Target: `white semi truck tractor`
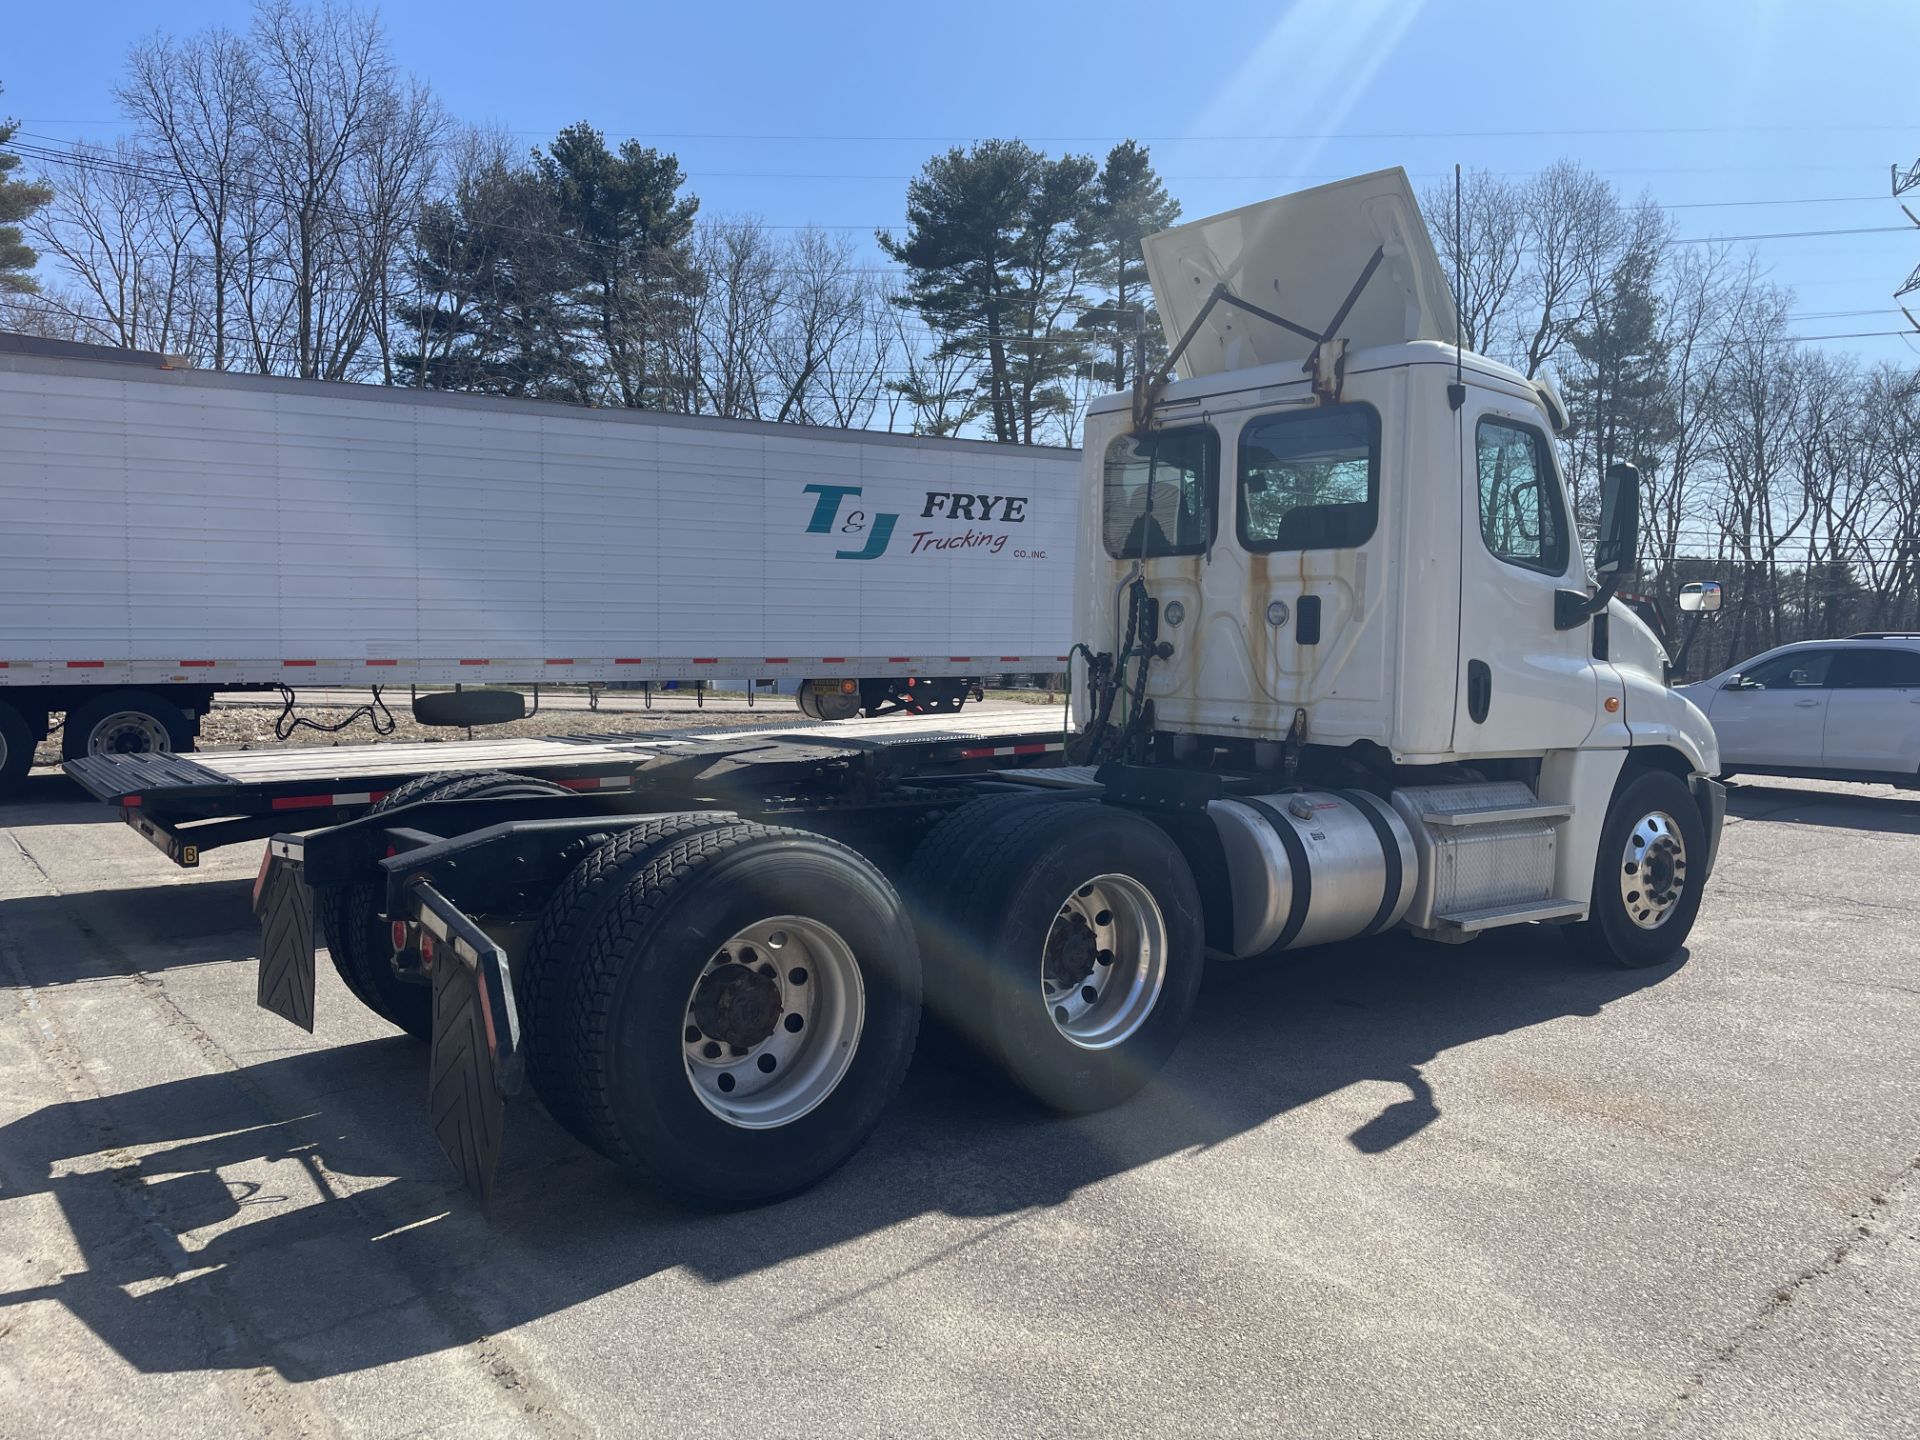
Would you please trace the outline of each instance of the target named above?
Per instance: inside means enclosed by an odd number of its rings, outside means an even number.
[[[1658,966],[1680,956],[1713,864],[1725,804],[1709,722],[1666,684],[1664,652],[1611,591],[1633,555],[1638,478],[1625,466],[1609,475],[1594,565],[1588,565],[1553,438],[1566,419],[1555,393],[1490,360],[1458,352],[1449,292],[1404,173],[1395,169],[1268,202],[1151,237],[1145,252],[1172,352],[1172,370],[1093,407],[1085,426],[1072,728],[969,737],[964,721],[687,741],[636,758],[617,789],[572,790],[510,773],[423,777],[396,789],[359,820],[271,840],[258,883],[261,1002],[312,1028],[316,923],[343,978],[365,1003],[432,1042],[433,1124],[473,1188],[491,1187],[506,1098],[526,1081],[556,1119],[586,1143],[685,1197],[726,1206],[759,1202],[811,1184],[859,1146],[902,1081],[925,1005],[993,1067],[1053,1109],[1081,1113],[1116,1104],[1149,1082],[1181,1037],[1206,964],[1279,964],[1294,950],[1394,931],[1451,944],[1517,925],[1603,965]]]

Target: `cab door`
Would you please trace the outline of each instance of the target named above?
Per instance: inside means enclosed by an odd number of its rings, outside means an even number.
[[[1522,752],[1577,747],[1593,729],[1598,714],[1599,680],[1591,655],[1591,620],[1565,631],[1554,628],[1556,590],[1586,590],[1586,567],[1577,545],[1553,446],[1536,410],[1481,393],[1470,395],[1464,432],[1460,622],[1454,748],[1459,753]]]

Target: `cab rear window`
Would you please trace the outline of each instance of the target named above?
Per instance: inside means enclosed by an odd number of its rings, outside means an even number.
[[[1217,530],[1215,497],[1218,489],[1219,438],[1210,426],[1183,426],[1138,436],[1122,435],[1109,445],[1104,464],[1102,527],[1104,548],[1116,559],[1135,559],[1198,554],[1211,546]]]
[[[1243,545],[1250,551],[1341,549],[1363,545],[1378,525],[1380,419],[1370,405],[1348,404],[1259,416],[1246,423],[1240,438],[1238,528]]]

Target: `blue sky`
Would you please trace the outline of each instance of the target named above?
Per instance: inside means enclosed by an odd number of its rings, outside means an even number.
[[[1683,237],[1906,227],[1889,190],[1888,164],[1920,159],[1920,117],[1911,98],[1920,19],[1916,0],[1613,0],[1605,5],[1466,0],[1300,0],[1296,3],[1056,4],[528,4],[520,0],[400,0],[381,7],[399,63],[430,81],[455,116],[512,130],[530,147],[577,118],[678,153],[707,214],[755,213],[771,225],[842,225],[864,240],[874,225],[899,225],[906,180],[932,151],[979,137],[1016,134],[1043,149],[1096,152],[1128,135],[1146,142],[1189,218],[1381,165],[1404,164],[1422,186],[1460,163],[1521,175],[1565,155],[1674,210]],[[106,139],[120,127],[109,91],[130,42],[159,24],[176,33],[247,22],[244,0],[173,0],[168,5],[86,2],[15,7],[0,56],[1,106],[40,137]],[[1797,289],[1794,329],[1810,337],[1903,327],[1890,295],[1920,260],[1920,230],[1751,241],[1774,280]],[[1830,341],[1867,359],[1920,359],[1920,341],[1892,335]]]

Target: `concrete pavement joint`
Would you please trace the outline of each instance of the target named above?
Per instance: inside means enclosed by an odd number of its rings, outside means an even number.
[[[1874,1238],[1876,1226],[1885,1223],[1895,1195],[1911,1187],[1920,1174],[1920,1156],[1915,1157],[1869,1197],[1864,1213],[1851,1217],[1855,1222],[1845,1237],[1835,1243],[1823,1259],[1805,1268],[1772,1292],[1761,1311],[1735,1334],[1712,1352],[1692,1373],[1675,1396],[1676,1403],[1687,1404],[1703,1392],[1714,1371],[1733,1362],[1777,1322],[1803,1291],[1837,1272],[1864,1240]]]

